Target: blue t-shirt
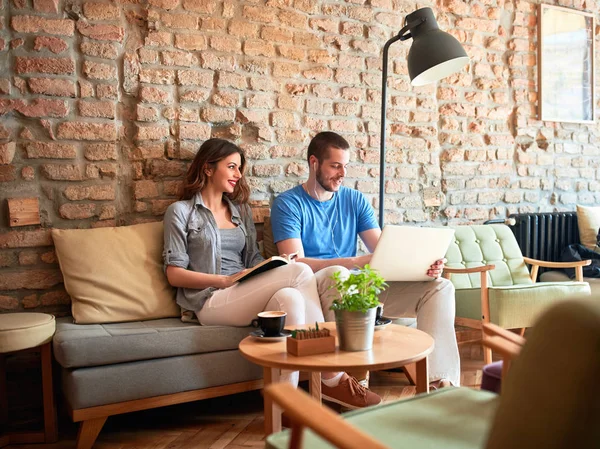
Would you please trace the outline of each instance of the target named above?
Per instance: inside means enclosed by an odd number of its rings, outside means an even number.
[[[370,229],[379,227],[372,207],[362,193],[354,189],[343,187],[333,195],[332,200],[321,202],[316,200],[306,193],[303,187],[300,185],[283,193],[276,198],[271,209],[271,221],[274,239],[275,243],[292,238],[297,238],[301,239],[304,251],[306,257],[325,259],[355,256],[357,251],[357,234]]]

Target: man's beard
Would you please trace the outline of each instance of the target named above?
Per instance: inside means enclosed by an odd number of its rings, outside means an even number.
[[[334,183],[333,180],[327,181],[324,177],[322,173],[322,171],[320,167],[318,167],[316,173],[316,180],[323,189],[324,190],[328,192],[335,192],[340,189],[333,186]]]

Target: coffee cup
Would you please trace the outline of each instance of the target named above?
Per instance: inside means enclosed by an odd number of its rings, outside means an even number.
[[[258,313],[258,319],[252,320],[252,326],[256,327],[260,327],[265,337],[269,337],[280,336],[284,328],[287,313],[282,311],[265,311]]]

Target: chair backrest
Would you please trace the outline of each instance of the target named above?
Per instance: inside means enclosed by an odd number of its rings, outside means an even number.
[[[545,312],[532,329],[520,355],[513,364],[503,384],[500,402],[487,443],[487,449],[502,449],[520,447],[555,449],[600,447],[600,352],[600,302],[597,297],[560,302]]]
[[[505,225],[471,225],[452,227],[455,231],[455,239],[451,243],[446,255],[447,266],[453,268],[468,268],[491,264],[495,265],[495,269],[489,272],[489,286],[509,286],[519,284],[532,284],[527,267],[523,260],[523,256],[512,231]],[[456,289],[476,288],[480,287],[480,276],[478,272],[473,274],[453,274],[451,279]]]

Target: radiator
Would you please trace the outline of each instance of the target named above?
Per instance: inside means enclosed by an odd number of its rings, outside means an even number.
[[[579,243],[579,235],[576,212],[558,212],[556,213],[544,213],[514,214],[509,217],[514,219],[516,223],[512,227],[513,232],[524,256],[545,261],[560,261],[560,256],[563,249],[570,244]],[[540,267],[540,273],[546,270]]]

